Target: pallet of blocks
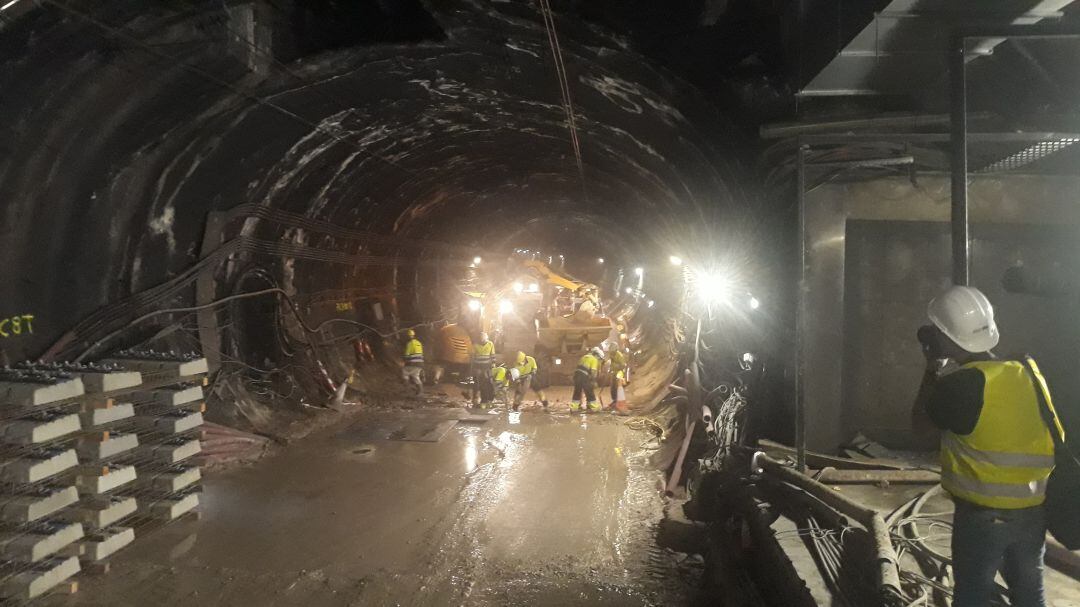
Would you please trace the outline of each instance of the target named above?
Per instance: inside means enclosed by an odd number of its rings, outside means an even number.
[[[14,602],[33,599],[68,580],[80,570],[79,560],[68,555],[68,551],[85,537],[85,528],[80,522],[72,520],[71,513],[80,500],[74,473],[79,468],[78,445],[81,431],[80,404],[85,395],[86,381],[106,376],[110,370],[102,366],[22,363],[12,368],[0,368],[0,600]]]
[[[180,355],[173,353],[127,351],[109,361],[133,369],[137,369],[155,378],[155,384],[137,389],[129,396],[135,410],[131,428],[138,434],[139,446],[126,460],[135,466],[137,475],[136,492],[139,508],[138,521],[149,524],[160,524],[175,520],[191,512],[198,506],[201,487],[201,472],[195,458],[202,450],[200,439],[205,409],[203,387],[205,383],[206,361],[194,355]]]

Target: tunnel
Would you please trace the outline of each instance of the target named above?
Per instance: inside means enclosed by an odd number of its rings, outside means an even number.
[[[943,605],[954,595],[950,538],[965,499],[947,477],[953,429],[920,426],[928,389],[954,368],[927,366],[927,303],[948,288],[976,287],[992,301],[1006,347],[1038,358],[1065,430],[1075,426],[1077,330],[1073,325],[1077,158],[1076,6],[1067,0],[958,7],[931,0],[877,0],[854,6],[825,2],[480,0],[0,0],[0,542],[0,598],[20,604],[471,605]],[[1045,590],[1050,600],[1080,600],[1074,547],[1050,529]]]

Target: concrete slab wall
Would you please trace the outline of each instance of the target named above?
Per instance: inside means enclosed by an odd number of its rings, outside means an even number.
[[[807,435],[809,447],[830,450],[860,430],[885,443],[910,444],[909,415],[923,365],[913,333],[925,320],[926,301],[949,285],[949,184],[946,176],[922,176],[914,183],[904,177],[822,185],[806,195],[807,257],[804,394],[807,410]],[[994,177],[975,176],[971,188],[973,231],[973,284],[987,292],[997,309],[1003,333],[1000,354],[1026,350],[1038,356],[1050,376],[1059,400],[1066,404],[1079,394],[1074,376],[1080,338],[1075,317],[1076,299],[1054,299],[1005,293],[1000,284],[1003,270],[1020,262],[1031,267],[1073,264],[1080,256],[1080,180],[1026,176]]]

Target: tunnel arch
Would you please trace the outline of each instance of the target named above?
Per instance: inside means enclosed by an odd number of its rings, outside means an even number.
[[[572,86],[583,155],[584,184],[572,154],[540,14],[527,2],[486,7],[470,1],[444,3],[432,11],[446,38],[407,44],[379,44],[332,50],[274,67],[267,76],[249,73],[237,59],[218,5],[195,3],[195,9],[177,12],[113,0],[98,2],[95,20],[125,29],[119,38],[80,17],[46,5],[3,27],[25,47],[4,54],[19,59],[0,65],[0,84],[12,93],[0,101],[8,152],[0,162],[0,193],[5,200],[6,237],[0,248],[21,281],[5,281],[0,294],[20,307],[41,306],[41,333],[8,349],[9,359],[38,355],[64,334],[65,325],[181,275],[199,259],[207,213],[250,204],[276,208],[353,229],[507,252],[523,237],[546,249],[575,248],[583,254],[634,260],[664,254],[679,226],[689,225],[707,242],[712,228],[751,222],[757,200],[738,155],[745,145],[732,126],[689,86],[642,59],[619,40],[594,27],[567,20],[560,39]],[[247,218],[238,234],[356,255],[380,250],[319,233]],[[287,258],[264,260],[269,272],[304,274],[303,284],[286,284],[290,289],[337,288],[345,283],[340,266]],[[239,273],[218,268],[217,294],[229,294]],[[183,289],[158,305],[191,303],[191,292]],[[77,258],[70,272],[45,271]],[[380,281],[389,271],[376,268],[366,279]],[[167,47],[171,61],[152,50]]]

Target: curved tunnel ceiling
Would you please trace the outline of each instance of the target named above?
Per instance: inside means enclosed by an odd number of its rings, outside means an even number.
[[[658,71],[616,39],[576,21],[556,17],[580,132],[585,179],[581,179],[572,153],[543,20],[532,4],[515,2],[486,5],[466,0],[442,3],[431,11],[446,38],[412,44],[380,44],[330,51],[287,64],[274,63],[266,77],[249,72],[235,56],[236,42],[218,3],[181,12],[154,12],[135,2],[98,2],[90,20],[53,2],[0,29],[0,147],[0,195],[4,202],[1,253],[17,277],[0,286],[0,299],[41,316],[42,337],[24,352],[39,350],[67,324],[98,307],[164,281],[197,261],[206,213],[248,203],[276,207],[348,227],[506,250],[519,246],[544,246],[630,259],[678,240],[686,228],[708,243],[713,228],[729,222],[740,226],[755,203],[735,154],[734,131],[692,88]],[[307,236],[293,232],[287,237],[302,242]]]

